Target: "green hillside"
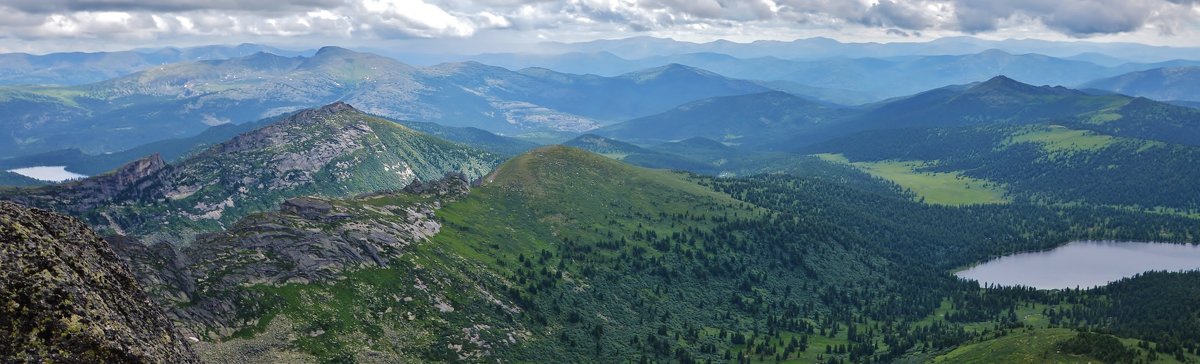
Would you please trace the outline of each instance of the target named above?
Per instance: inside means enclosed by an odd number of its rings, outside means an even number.
[[[1200,178],[1192,164],[1200,155],[1200,150],[1195,147],[1134,138],[1108,136],[1089,130],[1056,125],[996,126],[967,128],[889,130],[860,133],[809,148],[812,152],[837,153],[869,171],[882,171],[871,167],[886,163],[907,163],[916,175],[934,176],[950,174],[960,186],[972,179],[984,181],[983,186],[1003,193],[1006,198],[1048,204],[1085,204],[1106,205],[1157,212],[1195,214],[1200,207],[1194,180]],[[890,175],[881,172],[880,177],[887,178],[916,191],[935,186],[935,180],[904,182],[902,178],[913,173]],[[971,192],[961,188],[962,193],[978,193],[978,186],[970,186]]]
[[[981,291],[977,284],[959,281],[948,273],[953,268],[999,254],[1053,246],[1072,238],[1124,238],[1187,239],[1198,234],[1190,220],[1144,216],[1113,210],[1055,210],[1031,206],[1010,205],[961,208],[922,205],[884,188],[868,191],[824,179],[781,175],[714,179],[635,167],[577,149],[555,146],[535,149],[503,164],[466,196],[438,202],[436,235],[382,250],[363,268],[321,273],[299,283],[236,288],[233,294],[248,299],[236,318],[261,318],[221,341],[202,345],[201,354],[219,356],[269,346],[278,355],[308,355],[323,361],[511,360],[520,362],[727,361],[773,362],[888,361],[936,355],[1020,323],[1009,321],[1007,312],[1034,305],[1058,307],[1084,293],[1039,294],[1024,290]],[[288,216],[282,224],[269,215],[240,222],[234,236],[261,236],[256,231],[308,231],[308,241],[359,239],[343,230],[405,225],[405,216],[392,214],[432,203],[427,198],[399,193],[342,201],[304,223]],[[259,240],[212,237],[226,252]],[[252,250],[243,255],[224,254],[235,261],[254,262]],[[1086,324],[1066,315],[1058,324]],[[219,259],[205,263],[243,269]],[[362,340],[369,337],[393,337],[405,340]],[[865,176],[857,184],[882,184]]]
[[[21,187],[35,186],[47,184],[46,182],[34,179],[12,172],[4,171],[0,171],[0,186],[23,186]]]

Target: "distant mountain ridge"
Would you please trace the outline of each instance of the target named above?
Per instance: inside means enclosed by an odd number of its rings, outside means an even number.
[[[802,38],[789,41],[765,40],[743,43],[721,40],[702,43],[679,41],[668,38],[642,36],[619,39],[608,39],[573,43],[547,42],[541,45],[546,52],[593,52],[606,51],[625,58],[642,58],[663,55],[704,52],[723,53],[742,58],[773,56],[785,58],[810,59],[837,57],[889,57],[919,55],[967,54],[980,52],[990,49],[1000,49],[1010,53],[1040,53],[1055,57],[1069,57],[1084,53],[1097,53],[1119,55],[1140,62],[1159,62],[1174,59],[1200,59],[1200,47],[1165,47],[1134,43],[1104,42],[1066,42],[1029,39],[988,40],[969,36],[945,37],[923,42],[895,42],[887,43],[865,42],[843,42],[825,37]]]
[[[311,53],[303,51],[290,51],[268,46],[253,44],[242,44],[234,46],[217,45],[182,48],[156,48],[111,52],[70,52],[35,55],[23,53],[8,53],[0,54],[0,85],[11,84],[41,84],[74,85],[97,82],[158,66],[181,62],[235,58],[263,52],[289,56],[301,55]]]
[[[518,72],[473,62],[445,64],[418,69],[386,57],[327,46],[311,57],[286,57],[263,53],[226,60],[174,64],[99,83],[68,87],[0,87],[0,110],[13,116],[1,123],[14,132],[0,143],[0,154],[29,154],[74,146],[88,153],[115,152],[159,139],[190,137],[210,125],[255,120],[335,101],[352,102],[364,111],[394,119],[436,123],[458,127],[476,127],[493,132],[514,133],[533,130],[578,132],[616,121],[667,110],[679,104],[699,98],[761,92],[769,89],[751,82],[729,79],[703,70],[675,65],[609,78],[529,70]]]
[[[604,50],[593,53],[570,52],[556,55],[487,54],[464,58],[472,58],[509,67],[543,67],[577,73],[616,74],[667,63],[677,63],[705,69],[732,78],[763,81],[769,87],[774,83],[787,82],[795,85],[772,87],[827,101],[844,104],[858,104],[906,95],[948,85],[979,82],[1000,74],[1028,83],[1058,85],[1072,87],[1098,78],[1166,66],[1200,65],[1200,61],[1179,60],[1157,63],[1129,63],[1101,65],[1080,59],[1053,57],[1037,53],[1015,53],[993,48],[964,53],[904,54],[889,56],[856,56],[852,54],[832,54],[821,56],[789,58],[779,53],[768,53],[745,58],[712,51],[701,51],[655,55],[642,58],[623,58]]]
[[[597,135],[635,143],[652,144],[700,137],[737,145],[744,149],[793,151],[806,145],[861,131],[871,130],[974,126],[996,124],[1019,125],[1052,122],[1111,135],[1193,145],[1200,143],[1200,110],[1116,94],[1094,94],[1058,86],[1035,86],[997,75],[985,82],[943,87],[909,96],[851,108],[834,107],[781,92],[773,92],[706,99],[686,104],[670,111],[601,128],[591,132]]]
[[[1035,86],[1019,82],[1005,76],[997,76],[985,82],[968,85],[942,88],[880,104],[845,125],[847,130],[886,129],[929,127],[949,127],[994,124],[1026,124],[1054,122],[1080,129],[1090,130],[1110,135],[1146,139],[1190,145],[1200,144],[1200,110],[1163,103],[1143,98],[1133,98],[1121,95],[1095,95],[1059,86]]]
[[[851,109],[839,109],[779,91],[772,92],[711,98],[685,104],[666,112],[632,120],[598,129],[592,133],[617,139],[643,143],[659,143],[701,137],[736,144],[754,144],[776,137],[801,134],[805,131],[823,127],[826,123],[843,118],[856,112]]]
[[[1186,101],[1195,102],[1200,101],[1200,66],[1191,66],[1189,67],[1167,67],[1135,72],[1085,83],[1080,87],[1098,89],[1134,96],[1139,96],[1161,101]]]

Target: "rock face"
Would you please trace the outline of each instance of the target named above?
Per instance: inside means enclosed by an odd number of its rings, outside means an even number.
[[[50,208],[67,213],[78,214],[114,200],[122,192],[136,185],[141,180],[164,169],[167,165],[159,154],[154,154],[129,163],[109,173],[59,185],[26,190],[7,190],[0,194],[0,198],[7,199],[26,205]]]
[[[405,187],[403,191],[407,193],[421,195],[437,197],[447,197],[454,198],[465,195],[469,193],[470,183],[467,176],[461,173],[455,172],[448,172],[442,179],[429,182],[423,182],[420,180],[415,180]]]
[[[0,362],[118,362],[185,363],[197,362],[195,355],[171,322],[148,299],[130,273],[106,243],[80,221],[42,210],[28,209],[10,202],[0,202],[0,336]]]
[[[148,245],[127,237],[115,236],[107,238],[119,257],[125,260],[147,291],[160,305],[169,309],[167,315],[178,322],[187,335],[202,338],[223,338],[246,326],[244,310],[252,310],[256,299],[254,291],[243,289],[249,285],[273,285],[327,281],[338,278],[346,271],[374,267],[387,267],[411,245],[437,233],[442,226],[434,219],[434,210],[444,202],[463,196],[469,191],[466,175],[449,172],[444,179],[410,184],[404,195],[383,193],[348,201],[331,200],[311,197],[293,198],[281,203],[278,211],[254,214],[243,218],[226,231],[201,235],[190,245],[179,248],[163,243]]]

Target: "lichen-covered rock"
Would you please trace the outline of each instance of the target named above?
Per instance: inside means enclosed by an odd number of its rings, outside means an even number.
[[[104,240],[78,220],[42,210],[28,209],[10,202],[0,202],[0,362],[120,362],[183,363],[196,362],[195,354],[171,322],[148,299],[130,273]]]

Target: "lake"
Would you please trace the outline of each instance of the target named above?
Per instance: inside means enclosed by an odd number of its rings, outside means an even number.
[[[37,166],[7,170],[10,172],[16,173],[31,178],[44,181],[59,182],[72,179],[85,178],[86,175],[79,174],[65,170],[65,166]]]
[[[1180,271],[1200,269],[1200,246],[1158,243],[1095,241],[1076,241],[1048,251],[1015,254],[995,259],[956,273],[960,277],[994,285],[1009,286],[1022,285],[1041,289],[1090,288],[1148,271]]]

